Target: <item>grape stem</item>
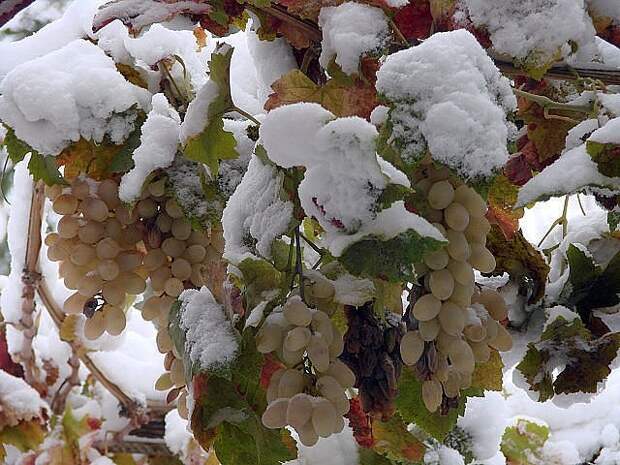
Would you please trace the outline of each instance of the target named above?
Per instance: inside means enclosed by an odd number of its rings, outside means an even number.
[[[299,276],[300,295],[301,299],[305,302],[304,282],[303,271],[302,255],[301,242],[300,238],[301,234],[298,226],[295,230],[296,261],[295,274]]]
[[[261,123],[253,116],[249,113],[242,109],[235,106],[231,110],[238,113],[241,115],[252,122],[256,125],[260,127]]]
[[[561,225],[562,227],[562,237],[565,238],[567,234],[567,230],[568,224],[567,216],[568,206],[570,195],[566,195],[564,202],[562,215],[553,222],[547,231],[537,245],[539,248],[545,240],[549,235],[555,228],[556,226]]]
[[[514,94],[518,97],[524,98],[537,104],[542,107],[545,112],[545,118],[562,119],[566,118],[559,115],[550,115],[548,111],[553,110],[574,111],[572,112],[590,113],[593,109],[592,105],[575,105],[562,103],[552,100],[545,96],[538,95],[515,88],[513,88]],[[569,118],[570,122],[575,120]]]

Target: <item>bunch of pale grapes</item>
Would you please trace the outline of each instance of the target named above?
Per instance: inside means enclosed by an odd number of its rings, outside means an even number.
[[[469,387],[476,362],[488,361],[492,350],[505,351],[511,348],[512,342],[509,333],[499,322],[507,317],[507,309],[503,299],[494,289],[478,292],[475,283],[474,268],[486,274],[495,269],[495,259],[485,246],[490,225],[485,216],[487,208],[486,203],[474,190],[465,185],[457,186],[449,180],[447,171],[435,170],[429,166],[425,176],[415,186],[416,190],[425,194],[430,208],[423,214],[449,241],[446,247],[426,255],[423,262],[415,267],[423,289],[422,295],[417,298],[411,312],[410,330],[402,339],[400,349],[402,360],[407,365],[426,364],[428,369],[428,345],[434,345],[432,370],[423,369],[418,371],[425,373],[422,389],[423,400],[429,411],[434,412],[441,406],[444,398],[456,398],[461,389]]]
[[[344,429],[344,416],[349,410],[349,400],[345,391],[355,383],[355,377],[349,368],[337,359],[343,350],[343,339],[341,333],[333,323],[328,314],[321,310],[308,307],[298,294],[290,295],[281,309],[277,309],[268,316],[256,335],[257,348],[262,354],[274,353],[286,367],[274,372],[270,379],[267,394],[268,405],[262,417],[263,424],[269,428],[281,428],[289,425],[297,431],[300,441],[307,446],[315,445],[319,437],[327,437]],[[318,279],[314,274],[314,281],[305,286],[304,295],[310,301],[330,300],[334,294],[333,284],[325,279]]]
[[[372,302],[360,307],[345,307],[348,327],[345,337],[345,347],[341,359],[353,372],[356,377],[355,386],[358,390],[361,406],[364,411],[373,417],[386,421],[393,415],[395,409],[394,402],[398,392],[397,385],[402,369],[399,348],[404,329],[400,316],[390,312],[386,313],[384,318],[377,318]]]
[[[57,185],[46,190],[47,197],[51,200],[53,210],[62,216],[57,227],[57,232],[48,234],[45,239],[49,260],[59,262],[59,273],[67,288],[75,291],[64,303],[63,310],[69,314],[83,314],[86,318],[83,332],[88,339],[96,339],[105,332],[115,335],[120,334],[126,326],[125,307],[127,296],[141,294],[145,289],[146,270],[142,267],[143,253],[139,245],[143,235],[141,225],[129,220],[130,212],[119,200],[117,183],[111,179],[100,182],[81,177],[75,179],[67,189]]]

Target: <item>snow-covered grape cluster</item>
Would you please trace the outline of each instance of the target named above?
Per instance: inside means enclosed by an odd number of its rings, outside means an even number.
[[[265,354],[274,353],[285,366],[272,374],[267,391],[268,405],[262,417],[263,424],[269,428],[280,428],[289,425],[296,430],[302,443],[307,446],[315,445],[319,437],[327,437],[342,430],[345,424],[343,417],[349,410],[349,400],[345,391],[354,385],[355,377],[351,370],[337,358],[343,352],[343,336],[323,308],[330,310],[335,290],[330,281],[315,273],[304,287],[304,298],[306,302],[321,302],[326,307],[310,308],[298,294],[291,294],[283,306],[273,311],[266,319],[256,335],[258,351]]]
[[[219,253],[206,232],[194,229],[175,200],[166,194],[166,178],[162,177],[149,183],[140,199],[132,206],[123,205],[119,199],[117,182],[109,179],[100,182],[80,176],[68,187],[55,186],[46,190],[55,212],[61,216],[56,231],[47,235],[46,240],[50,260],[59,262],[59,272],[67,288],[75,291],[64,303],[63,310],[68,314],[83,314],[86,318],[83,334],[89,339],[96,339],[106,332],[113,335],[121,334],[126,325],[125,309],[128,297],[139,295],[147,291],[147,296],[141,306],[143,318],[154,323],[158,329],[157,348],[166,355],[165,364],[166,372],[156,383],[159,390],[175,389],[172,399],[178,396],[179,411],[186,414],[182,354],[178,354],[168,333],[168,319],[172,304],[184,289],[204,286],[208,260]]]
[[[426,255],[423,262],[416,265],[416,272],[420,280],[421,290],[414,303],[409,316],[409,330],[403,337],[400,347],[402,360],[407,365],[416,367],[418,374],[423,378],[422,393],[424,402],[429,411],[436,411],[442,404],[444,396],[448,399],[456,398],[461,390],[469,387],[476,362],[488,362],[492,349],[503,351],[510,350],[512,343],[510,335],[500,322],[507,317],[507,308],[502,296],[492,289],[479,290],[475,282],[474,268],[484,273],[493,271],[496,265],[494,257],[484,245],[491,226],[485,216],[487,208],[486,203],[473,189],[463,184],[459,185],[449,179],[448,171],[427,166],[414,188],[425,195],[430,208],[423,214],[449,241],[447,247]]]

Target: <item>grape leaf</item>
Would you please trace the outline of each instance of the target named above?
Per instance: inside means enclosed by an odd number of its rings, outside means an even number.
[[[373,85],[359,78],[352,78],[346,79],[340,76],[330,79],[322,87],[316,84],[300,70],[292,70],[273,83],[271,88],[275,91],[269,96],[264,108],[269,111],[280,106],[290,104],[302,102],[311,102],[318,103],[338,117],[357,116],[369,118],[370,114],[377,104],[376,91]]]
[[[206,451],[212,443],[221,465],[243,465],[248,464],[277,465],[285,461],[295,458],[295,446],[287,430],[269,430],[263,426],[260,417],[266,406],[265,392],[260,385],[260,375],[264,357],[256,350],[253,330],[249,329],[244,333],[240,346],[240,354],[231,367],[231,380],[204,371],[195,375],[192,382],[195,405],[191,419],[191,424],[196,438]]]
[[[494,224],[487,238],[487,247],[495,257],[497,265],[492,275],[501,275],[506,271],[519,285],[519,292],[527,297],[529,304],[537,302],[544,296],[545,287],[550,268],[541,253],[528,242],[520,231],[515,232],[511,240],[507,240],[498,226]]]
[[[407,430],[407,425],[398,415],[394,415],[391,419],[385,422],[376,420],[372,422],[372,432],[375,443],[373,449],[380,454],[397,463],[409,463],[423,460],[425,446]]]
[[[0,432],[0,459],[4,451],[4,444],[9,444],[24,452],[35,449],[42,443],[47,433],[45,426],[36,420],[22,421],[16,425],[4,427]]]
[[[519,227],[519,220],[523,215],[523,209],[513,209],[517,201],[518,192],[518,188],[508,180],[507,176],[499,175],[492,180],[487,196],[488,208],[487,217],[492,224],[498,225],[507,240],[512,240]]]
[[[114,162],[118,153],[123,150],[122,146],[107,144],[97,144],[82,137],[79,141],[72,144],[61,152],[56,158],[56,160],[59,166],[64,166],[64,174],[65,178],[71,180],[83,173],[96,180],[101,180],[106,178],[109,171],[110,167]]]
[[[56,158],[51,156],[44,156],[35,151],[34,150],[31,154],[30,160],[28,164],[28,168],[35,181],[42,180],[45,184],[49,186],[57,184],[66,185],[67,183],[60,173],[56,164]]]
[[[547,326],[539,341],[530,343],[523,359],[516,367],[534,391],[539,392],[539,401],[543,402],[560,393],[567,394],[581,392],[593,393],[597,391],[597,384],[605,379],[611,371],[609,365],[615,358],[620,347],[620,333],[611,333],[596,339],[578,318],[569,322],[560,315]]]
[[[377,453],[370,449],[360,448],[359,451],[359,465],[392,465],[395,463],[388,459],[384,456]]]
[[[79,315],[75,314],[67,314],[63,320],[59,330],[59,336],[61,340],[67,342],[71,342],[75,340],[76,336],[76,330],[78,323],[81,319]]]
[[[236,150],[237,143],[233,133],[224,130],[224,124],[223,117],[226,112],[232,111],[235,107],[232,99],[230,85],[230,68],[232,56],[234,49],[228,45],[219,45],[213,53],[209,65],[210,72],[208,85],[213,82],[218,88],[218,94],[208,105],[206,125],[200,134],[188,140],[184,148],[184,155],[191,160],[204,163],[208,167],[213,178],[217,176],[219,168],[219,160],[232,159],[237,158],[239,154]]]
[[[8,153],[10,160],[15,164],[23,160],[25,156],[34,150],[30,146],[16,137],[14,130],[10,127],[5,125],[7,131],[4,137],[3,143]]]
[[[502,437],[500,449],[509,464],[514,465],[536,465],[544,462],[541,451],[549,436],[549,428],[545,426],[523,419],[519,419],[516,425],[506,429]]]
[[[483,390],[496,391],[501,391],[503,388],[503,369],[504,365],[498,350],[492,350],[489,360],[487,362],[477,364],[472,377],[472,386]]]
[[[616,144],[605,144],[589,140],[586,143],[586,150],[598,167],[598,170],[604,175],[610,177],[620,177],[620,145]]]
[[[348,271],[354,275],[372,278],[378,278],[392,282],[415,279],[413,268],[413,263],[420,262],[425,254],[441,248],[445,243],[429,237],[424,237],[413,230],[408,230],[386,241],[374,236],[369,236],[353,244],[347,248],[339,259]]]
[[[107,167],[107,173],[125,173],[134,168],[135,164],[133,160],[133,152],[139,147],[142,130],[142,126],[146,119],[146,115],[140,114],[137,119],[133,130],[128,137]]]
[[[265,260],[246,258],[237,266],[243,275],[243,279],[244,287],[243,292],[249,308],[253,308],[264,300],[268,300],[269,295],[265,295],[262,293],[272,293],[273,289],[278,289],[287,285],[284,281],[285,275],[277,270],[273,265]]]
[[[620,303],[619,292],[620,294],[620,252],[613,257],[604,270],[595,264],[591,257],[574,245],[570,244],[566,253],[570,269],[568,281],[561,293],[560,303],[568,306],[577,310],[584,322],[588,323],[592,309],[611,306]]]

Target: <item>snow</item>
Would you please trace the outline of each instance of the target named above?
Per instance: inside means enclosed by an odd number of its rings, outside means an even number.
[[[181,327],[185,332],[185,351],[189,356],[191,361],[198,364],[201,369],[211,369],[224,367],[232,362],[236,358],[238,351],[238,342],[231,323],[226,317],[223,306],[218,304],[208,288],[203,286],[200,290],[192,289],[185,290],[179,297],[181,304]]]
[[[119,196],[122,201],[130,203],[137,200],[141,194],[143,185],[150,173],[157,169],[167,167],[173,162],[179,143],[180,118],[177,112],[169,103],[163,93],[153,95],[151,104],[152,108],[143,124],[139,147],[133,153],[133,158],[135,165],[130,171],[122,176],[119,188]]]
[[[589,141],[595,142],[603,144],[620,144],[620,116],[609,121],[603,126],[592,133],[588,140]]]
[[[335,289],[334,301],[346,305],[350,305],[358,307],[371,300],[375,294],[375,288],[374,284],[371,280],[358,278],[346,273],[337,278],[333,281]]]
[[[189,443],[193,440],[193,436],[188,430],[188,422],[179,415],[178,410],[174,409],[167,413],[165,417],[165,429],[164,440],[168,448],[174,455],[183,456],[187,450]]]
[[[577,147],[583,144],[583,138],[588,136],[600,127],[598,119],[591,118],[583,121],[578,124],[569,130],[566,138],[565,145],[565,150],[569,150]]]
[[[383,241],[386,241],[394,238],[400,234],[410,230],[414,231],[423,237],[428,237],[442,242],[446,242],[445,238],[438,230],[422,217],[408,212],[404,205],[404,201],[397,201],[387,208],[381,211],[376,215],[375,219],[367,223],[355,234],[347,235],[327,232],[323,238],[323,242],[327,245],[330,251],[334,256],[339,257],[352,244],[370,236],[376,237]]]
[[[510,0],[461,0],[474,24],[488,31],[495,50],[514,58],[523,60],[527,59],[533,66],[542,66],[559,58],[569,56],[572,52],[569,42],[582,46],[592,42],[596,33],[584,6],[584,0],[524,0],[517,2]]]
[[[89,41],[75,40],[62,48],[20,65],[7,74],[0,86],[0,119],[13,128],[16,136],[43,154],[56,155],[72,142],[77,142],[81,137],[100,143],[106,135],[115,143],[121,143],[133,128],[132,124],[137,115],[137,108],[148,109],[150,96],[147,91],[128,82],[116,69],[114,62],[100,49]]]
[[[605,109],[610,113],[615,116],[620,116],[620,94],[614,93],[616,94],[598,94],[598,98],[601,103]]]
[[[237,264],[256,253],[266,258],[271,258],[271,246],[274,240],[279,237],[287,231],[292,220],[293,204],[280,198],[280,193],[284,177],[272,166],[264,163],[257,157],[253,156],[249,163],[247,170],[240,184],[230,198],[223,213],[222,220],[225,241],[224,258],[232,263]]]
[[[564,319],[568,323],[579,319],[579,315],[575,312],[561,305],[558,305],[553,307],[546,309],[547,319],[543,328],[543,332],[555,321],[559,318]]]
[[[491,391],[486,391],[484,397],[472,397],[468,399],[464,415],[458,419],[457,425],[466,431],[472,437],[472,451],[478,460],[486,460],[492,458],[497,452],[504,432],[508,424],[507,417],[509,412],[508,411],[505,400],[500,393]]]
[[[21,378],[15,377],[0,369],[0,427],[13,426],[17,425],[21,420],[28,421],[34,419],[43,419],[48,409],[46,404],[35,390]]]
[[[423,460],[424,465],[464,465],[464,460],[458,451],[443,445],[438,445],[436,448],[428,449],[425,453]]]
[[[247,46],[256,70],[255,82],[258,83],[257,98],[262,109],[268,97],[273,92],[271,85],[282,76],[292,70],[297,68],[297,64],[290,45],[283,38],[276,38],[270,41],[260,40],[257,34],[252,30],[248,30],[246,34]]]
[[[561,195],[578,191],[590,186],[594,186],[616,190],[620,190],[620,178],[616,177],[612,178],[602,175],[598,170],[597,166],[586,151],[585,145],[583,144],[576,148],[566,151],[556,161],[526,183],[519,191],[517,203],[517,207],[525,205],[538,199],[554,195]]]
[[[7,74],[17,66],[61,48],[76,39],[90,37],[92,36],[92,19],[98,6],[104,0],[75,0],[70,4],[62,18],[47,25],[33,35],[16,42],[0,43],[0,80],[4,78]]]
[[[10,273],[3,284],[0,299],[0,306],[4,320],[13,323],[19,323],[21,316],[21,308],[23,284],[21,279],[25,263],[26,245],[25,240],[28,236],[29,218],[29,208],[32,199],[33,185],[33,180],[30,175],[27,166],[30,158],[29,154],[15,166],[13,185],[9,197],[11,205],[21,206],[21,208],[12,208],[7,227],[8,241],[8,249],[11,257],[10,268]],[[6,331],[9,353],[15,354],[20,351],[24,338],[23,334],[12,325],[6,325]]]
[[[360,56],[376,51],[380,51],[386,45],[390,32],[387,18],[380,8],[353,2],[346,2],[338,6],[321,8],[319,19],[319,25],[323,34],[319,63],[326,70],[333,58],[344,73],[351,74],[358,73]]]
[[[506,148],[509,124],[506,119],[506,113],[516,109],[516,100],[511,90],[509,81],[503,77],[474,37],[464,29],[451,32],[434,34],[420,45],[389,55],[377,74],[377,90],[393,104],[390,115],[393,126],[392,139],[400,143],[404,160],[410,162],[417,160],[428,147],[434,159],[456,170],[463,178],[472,178],[489,175],[506,163],[508,156]]]

